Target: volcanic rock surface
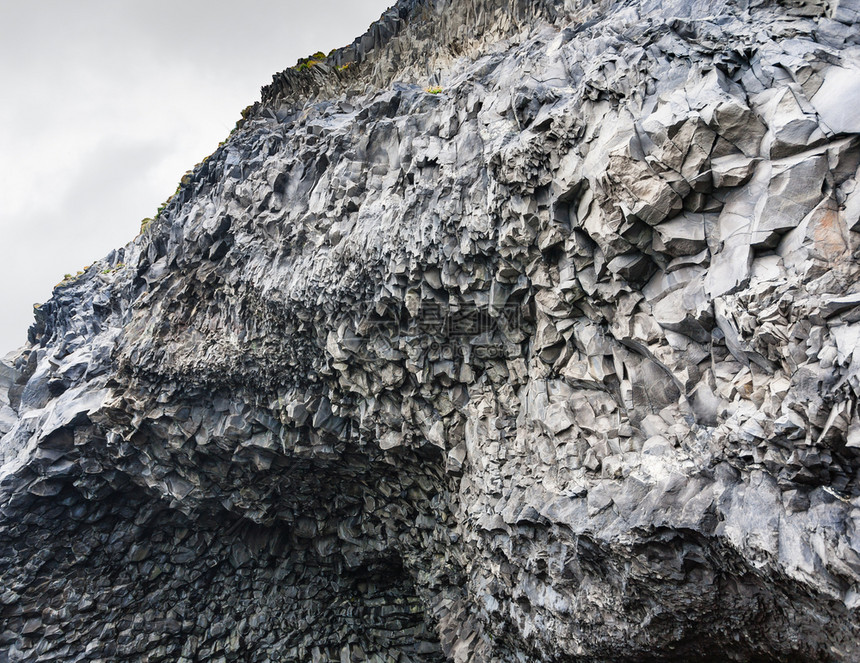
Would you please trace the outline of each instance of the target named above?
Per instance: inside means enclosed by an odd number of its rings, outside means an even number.
[[[27,345],[0,365],[0,661],[495,662],[860,661],[860,269],[860,2],[625,1],[401,0],[351,46],[277,75],[226,142],[186,177],[167,206],[135,240],[61,285],[37,312]]]

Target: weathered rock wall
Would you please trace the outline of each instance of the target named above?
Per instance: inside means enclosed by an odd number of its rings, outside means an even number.
[[[264,108],[280,107],[302,108],[310,95],[335,96],[342,93],[383,88],[395,82],[412,82],[438,84],[442,71],[449,69],[457,57],[480,55],[499,40],[533,28],[537,21],[551,22],[563,21],[575,14],[579,24],[599,16],[600,6],[556,0],[470,0],[466,2],[440,2],[436,0],[400,0],[351,45],[333,51],[322,62],[314,61],[310,67],[292,67],[274,75],[272,83],[262,89],[261,102]]]
[[[857,5],[694,3],[475,2],[400,2],[362,38],[314,67],[280,73],[231,138],[189,176],[165,210],[137,239],[62,286],[37,310],[28,345],[0,369],[0,658],[17,661],[858,661],[860,470],[858,230],[860,226],[860,36]]]

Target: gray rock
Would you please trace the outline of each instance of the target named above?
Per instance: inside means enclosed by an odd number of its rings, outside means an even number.
[[[810,100],[825,127],[836,134],[860,133],[860,119],[856,110],[860,101],[860,68],[853,66],[846,67],[840,66],[830,66],[823,73],[823,81],[821,86]]]
[[[0,660],[426,662],[453,661],[855,661],[860,659],[860,542],[855,531],[860,490],[860,301],[857,297],[860,158],[853,102],[860,59],[856,1],[743,5],[671,0],[659,4],[401,0],[354,43],[276,74],[224,144],[192,171],[139,237],[57,288],[35,314],[27,345],[0,364]]]
[[[699,253],[707,246],[705,239],[705,219],[703,215],[687,213],[655,227],[654,244],[654,250],[674,256],[692,255]]]

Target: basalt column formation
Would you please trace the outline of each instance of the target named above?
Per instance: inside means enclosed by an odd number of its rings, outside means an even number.
[[[857,662],[860,651],[860,1],[634,0],[400,0],[352,44],[278,73],[223,145],[185,177],[169,202],[132,242],[59,285],[36,313],[27,344],[0,363],[0,661],[443,663]]]

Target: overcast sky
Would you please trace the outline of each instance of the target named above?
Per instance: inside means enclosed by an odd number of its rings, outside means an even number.
[[[18,2],[0,0],[0,356],[25,343],[34,303],[46,301],[64,273],[73,273],[136,236],[141,219],[151,215],[174,190],[182,174],[211,152],[227,136],[245,106],[259,99],[259,87],[270,82],[272,74],[294,64],[297,58],[351,43],[393,0],[33,0]]]

